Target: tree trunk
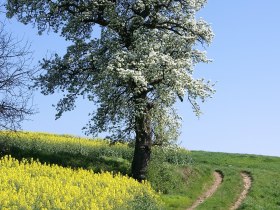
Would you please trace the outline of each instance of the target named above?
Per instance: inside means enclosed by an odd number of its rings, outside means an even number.
[[[151,125],[151,121],[148,114],[141,114],[141,116],[136,117],[136,127],[135,131],[136,133],[136,137],[134,155],[132,163],[132,177],[140,182],[146,179],[146,174],[149,160],[150,160],[152,141]]]

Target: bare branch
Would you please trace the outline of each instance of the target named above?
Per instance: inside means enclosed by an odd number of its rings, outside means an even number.
[[[34,113],[33,106],[29,103],[32,98],[32,91],[30,88],[30,83],[32,75],[35,73],[34,69],[29,68],[31,60],[31,54],[29,50],[29,44],[27,43],[21,48],[22,40],[15,40],[12,36],[12,34],[5,32],[3,23],[0,23],[0,129],[5,129],[14,130],[19,129],[22,121],[26,119],[26,117]]]

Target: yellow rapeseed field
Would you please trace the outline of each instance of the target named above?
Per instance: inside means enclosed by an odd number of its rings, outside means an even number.
[[[106,153],[111,153],[110,156],[114,156],[113,152],[127,150],[128,147],[127,144],[122,144],[120,143],[114,144],[114,150],[110,151],[109,147],[109,141],[102,139],[95,139],[81,138],[73,136],[67,135],[58,135],[45,133],[27,132],[22,132],[0,131],[0,144],[4,145],[7,147],[11,147],[15,146],[20,148],[23,150],[30,150],[43,151],[47,153],[59,153],[64,152],[72,154],[81,154],[86,156],[93,153],[100,156],[108,154]],[[116,157],[120,157],[120,154],[115,154]]]
[[[119,174],[113,175],[108,172],[95,174],[91,171],[81,169],[75,170],[68,168],[64,168],[60,166],[43,164],[33,160],[29,161],[25,160],[19,161],[9,156],[3,156],[0,161],[0,203],[1,209],[67,209],[72,210],[79,209],[102,210],[119,209],[157,209],[158,203],[158,195],[152,189],[148,183],[140,183],[131,178]]]

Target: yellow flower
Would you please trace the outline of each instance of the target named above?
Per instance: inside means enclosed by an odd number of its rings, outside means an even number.
[[[145,199],[149,198],[149,202],[157,207],[158,196],[147,182],[140,183],[131,178],[119,174],[115,175],[109,172],[99,173],[94,173],[91,171],[81,169],[75,170],[69,168],[65,168],[55,165],[42,164],[37,161],[31,160],[29,163],[26,159],[20,162],[10,156],[3,156],[0,161],[0,203],[1,209],[94,209],[98,210],[125,209],[133,209],[133,203],[146,202]]]

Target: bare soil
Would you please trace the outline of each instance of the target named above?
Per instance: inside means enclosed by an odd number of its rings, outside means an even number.
[[[234,204],[230,209],[230,210],[234,210],[238,209],[243,201],[246,197],[252,184],[252,180],[249,174],[245,172],[242,172],[241,175],[243,179],[244,186],[243,190],[240,195],[236,202]]]

